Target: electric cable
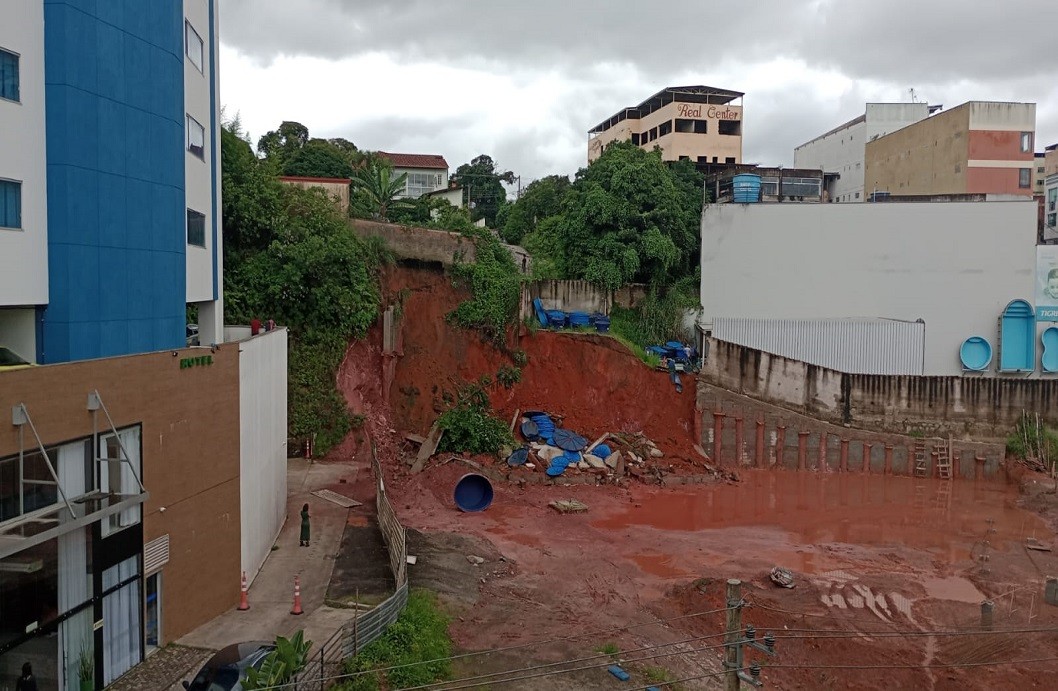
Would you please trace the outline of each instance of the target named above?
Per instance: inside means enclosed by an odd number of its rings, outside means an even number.
[[[851,670],[940,669],[967,668],[1029,664],[1058,661],[1058,657],[1019,659],[1009,660],[993,660],[981,662],[961,663],[935,663],[912,665],[815,665],[808,664],[802,665],[791,664],[771,665],[760,665],[761,671],[776,669],[833,670]],[[725,671],[721,672],[684,678],[676,680],[651,683],[645,686],[634,687],[627,691],[648,691],[653,687],[657,688],[724,675]],[[749,672],[751,668],[743,667],[736,671]]]
[[[538,640],[522,644],[476,651],[426,660],[370,669],[321,679],[327,681],[351,678],[377,672],[383,672],[441,662],[451,661],[480,656],[569,641],[591,636],[619,633],[649,626],[667,624],[672,622],[705,616],[730,611],[733,606],[661,619],[639,622],[622,626],[599,629],[564,637]],[[294,681],[281,685],[262,687],[262,691],[268,691],[294,687]],[[711,634],[702,638],[715,636],[720,634]]]

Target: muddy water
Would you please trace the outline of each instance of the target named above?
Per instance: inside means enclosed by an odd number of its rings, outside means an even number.
[[[663,531],[696,531],[707,537],[723,530],[761,528],[786,534],[764,544],[770,555],[804,572],[816,573],[835,568],[837,563],[811,546],[843,544],[875,548],[890,546],[926,550],[935,558],[950,563],[971,563],[984,548],[994,550],[1007,543],[1033,536],[1049,541],[1053,537],[1039,518],[1016,507],[1017,488],[999,482],[941,481],[874,475],[753,471],[742,474],[742,482],[734,486],[699,487],[682,491],[645,489],[634,494],[634,502],[593,521],[595,528],[626,531],[641,526]],[[672,563],[649,551],[633,558],[646,571],[660,576],[672,569]],[[968,600],[977,596],[960,584],[937,581],[931,590],[947,599]]]

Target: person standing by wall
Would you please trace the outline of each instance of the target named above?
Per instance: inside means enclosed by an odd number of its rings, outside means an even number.
[[[301,513],[300,545],[307,547],[309,546],[310,536],[310,522],[309,507],[307,503],[302,507]]]
[[[16,682],[15,691],[38,691],[38,685],[32,671],[31,663],[27,662],[22,665],[22,674]]]

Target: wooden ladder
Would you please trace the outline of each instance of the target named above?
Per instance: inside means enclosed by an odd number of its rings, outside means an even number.
[[[929,459],[924,441],[916,441],[914,445],[914,477],[925,478],[929,477]]]
[[[934,451],[937,455],[938,460],[937,465],[938,475],[941,479],[948,480],[953,480],[953,470],[951,452],[951,442],[949,437],[948,444],[934,445]]]

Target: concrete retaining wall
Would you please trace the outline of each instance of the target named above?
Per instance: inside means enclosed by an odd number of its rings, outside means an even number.
[[[437,262],[447,266],[459,261],[472,262],[476,256],[473,240],[456,232],[370,221],[362,219],[349,219],[348,223],[353,232],[361,237],[381,237],[398,258],[426,262]],[[526,274],[531,268],[531,257],[525,249],[515,245],[504,245],[512,255],[519,270]]]
[[[925,451],[929,478],[938,476],[937,461],[931,454],[950,444],[954,476],[963,478],[992,477],[998,472],[1005,451],[1003,443],[985,443],[869,431],[832,424],[714,386],[701,379],[698,383],[696,404],[702,448],[713,462],[725,467],[751,467],[808,470],[820,472],[861,472],[913,476],[916,445]]]
[[[647,294],[647,286],[643,284],[630,284],[613,291],[602,288],[584,280],[555,280],[524,281],[522,288],[519,316],[522,320],[533,315],[532,300],[539,297],[546,308],[568,311],[597,312],[608,315],[614,305],[626,308],[632,308],[639,304]]]
[[[901,433],[915,432],[929,435],[965,437],[1005,437],[1023,412],[1038,413],[1049,423],[1058,423],[1058,380],[1023,379],[1018,377],[857,375],[844,373],[709,338],[707,356],[701,375],[707,383],[800,413],[838,424]]]

